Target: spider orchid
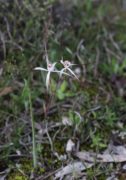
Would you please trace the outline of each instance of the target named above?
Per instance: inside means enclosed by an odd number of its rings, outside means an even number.
[[[48,65],[47,63],[47,69],[40,67],[36,67],[35,70],[39,70],[48,72],[46,78],[46,84],[47,92],[49,88],[50,78],[51,72],[58,72],[54,70],[55,68],[56,63],[51,64],[50,62]]]
[[[60,75],[61,77],[63,72],[64,74],[64,71],[68,70],[75,78],[79,80],[78,78],[70,68],[70,66],[76,65],[77,64],[73,64],[69,61],[67,60],[64,61],[62,60],[60,61],[61,63],[64,67],[60,72]]]
[[[36,67],[35,70],[39,70],[48,72],[46,78],[46,84],[47,92],[49,90],[50,76],[52,72],[59,73],[62,71],[55,70],[56,62],[52,64],[52,63],[49,62],[48,57],[47,55],[46,57],[47,69],[40,67]],[[64,72],[62,73],[69,76],[70,76],[70,75]]]

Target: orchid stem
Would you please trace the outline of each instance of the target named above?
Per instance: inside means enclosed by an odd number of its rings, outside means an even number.
[[[37,166],[37,153],[36,148],[35,133],[35,125],[33,113],[32,102],[30,88],[29,89],[29,101],[30,115],[31,122],[32,128],[32,147],[33,161],[33,165],[35,169]]]

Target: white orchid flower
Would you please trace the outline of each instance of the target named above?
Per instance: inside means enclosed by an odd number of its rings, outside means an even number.
[[[55,71],[55,67],[56,63],[52,63],[54,64],[49,63],[48,65],[47,63],[47,69],[40,67],[36,67],[35,70],[39,70],[48,72],[46,78],[46,86],[48,92],[50,80],[50,76],[51,72],[58,72],[56,71]]]
[[[47,69],[40,67],[33,68],[36,70],[39,70],[48,72],[46,78],[46,84],[47,92],[49,90],[50,78],[50,76],[52,72],[59,73],[62,71],[55,70],[55,67],[57,63],[56,62],[52,64],[52,63],[49,62],[48,57],[47,55],[46,57]],[[63,74],[70,76],[68,73],[63,72]]]
[[[72,66],[77,64],[72,64],[70,61],[66,60],[65,61],[61,60],[60,63],[61,61],[61,65],[62,63],[64,67],[60,72],[60,77],[64,72],[64,71],[68,70],[75,78],[79,80],[77,76],[75,74],[70,68]]]

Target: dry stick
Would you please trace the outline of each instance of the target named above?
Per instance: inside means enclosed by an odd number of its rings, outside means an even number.
[[[29,155],[23,154],[20,155],[16,154],[10,154],[12,155],[7,155],[0,157],[0,161],[1,160],[8,158],[23,158],[21,157],[26,158],[33,158]]]

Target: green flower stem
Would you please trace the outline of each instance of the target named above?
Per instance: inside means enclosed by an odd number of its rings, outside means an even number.
[[[32,128],[32,143],[33,147],[32,151],[33,157],[33,165],[35,169],[37,166],[37,153],[36,148],[35,133],[35,126],[33,112],[32,104],[31,95],[30,88],[29,91],[29,98],[30,112],[30,116]]]

